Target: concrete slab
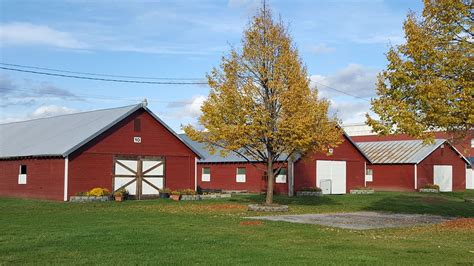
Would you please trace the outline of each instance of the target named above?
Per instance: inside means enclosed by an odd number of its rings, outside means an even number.
[[[287,222],[309,224],[315,224],[348,229],[361,230],[385,228],[408,227],[422,225],[434,224],[444,222],[454,218],[433,215],[411,214],[400,214],[376,212],[353,212],[351,213],[338,213],[316,214],[286,215],[247,217],[245,218],[259,220],[282,221]]]

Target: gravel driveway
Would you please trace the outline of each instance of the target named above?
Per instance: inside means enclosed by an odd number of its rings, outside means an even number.
[[[285,215],[267,216],[247,217],[247,219],[278,221],[282,221],[296,223],[313,224],[350,229],[360,230],[384,228],[405,227],[433,224],[444,222],[452,219],[453,218],[433,215],[409,214],[399,214],[375,212],[353,212],[351,213],[339,213],[317,214]]]

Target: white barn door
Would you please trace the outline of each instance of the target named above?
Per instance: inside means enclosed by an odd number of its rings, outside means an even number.
[[[439,186],[441,192],[451,192],[452,190],[452,166],[450,165],[434,165],[433,174],[433,183]]]
[[[346,194],[346,161],[338,161],[316,160],[316,182],[317,186],[321,188],[324,194]]]
[[[474,189],[474,169],[466,168],[466,189]]]
[[[164,188],[164,160],[161,158],[150,158],[122,159],[117,158],[115,161],[113,186],[114,192],[120,189],[124,188],[130,193],[128,194],[140,200],[144,196],[152,197],[159,195],[159,190]]]

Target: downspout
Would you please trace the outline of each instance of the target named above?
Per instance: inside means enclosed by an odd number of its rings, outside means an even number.
[[[414,164],[414,180],[415,184],[414,185],[416,191],[417,188],[417,164]]]
[[[64,196],[63,200],[66,201],[68,201],[68,164],[69,162],[68,157],[65,157],[64,162],[65,162],[64,169]]]
[[[367,187],[367,176],[366,178],[367,172],[367,163],[368,162],[364,161],[364,176],[363,174],[364,178],[364,187]]]

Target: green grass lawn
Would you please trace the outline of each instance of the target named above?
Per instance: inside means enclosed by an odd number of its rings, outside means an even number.
[[[159,264],[317,264],[343,263],[348,264],[474,264],[474,233],[472,219],[460,226],[434,225],[409,228],[356,231],[312,225],[265,221],[261,224],[246,223],[242,217],[256,214],[246,212],[246,204],[263,200],[263,196],[247,195],[224,200],[192,202],[173,202],[169,200],[131,201],[120,203],[111,202],[83,204],[0,198],[0,264]],[[276,202],[290,205],[290,213],[314,213],[369,210],[411,213],[422,213],[474,218],[474,204],[464,202],[463,197],[474,198],[474,191],[462,193],[431,194],[411,193],[378,193],[371,195],[326,196],[319,198],[299,198],[277,197]]]

